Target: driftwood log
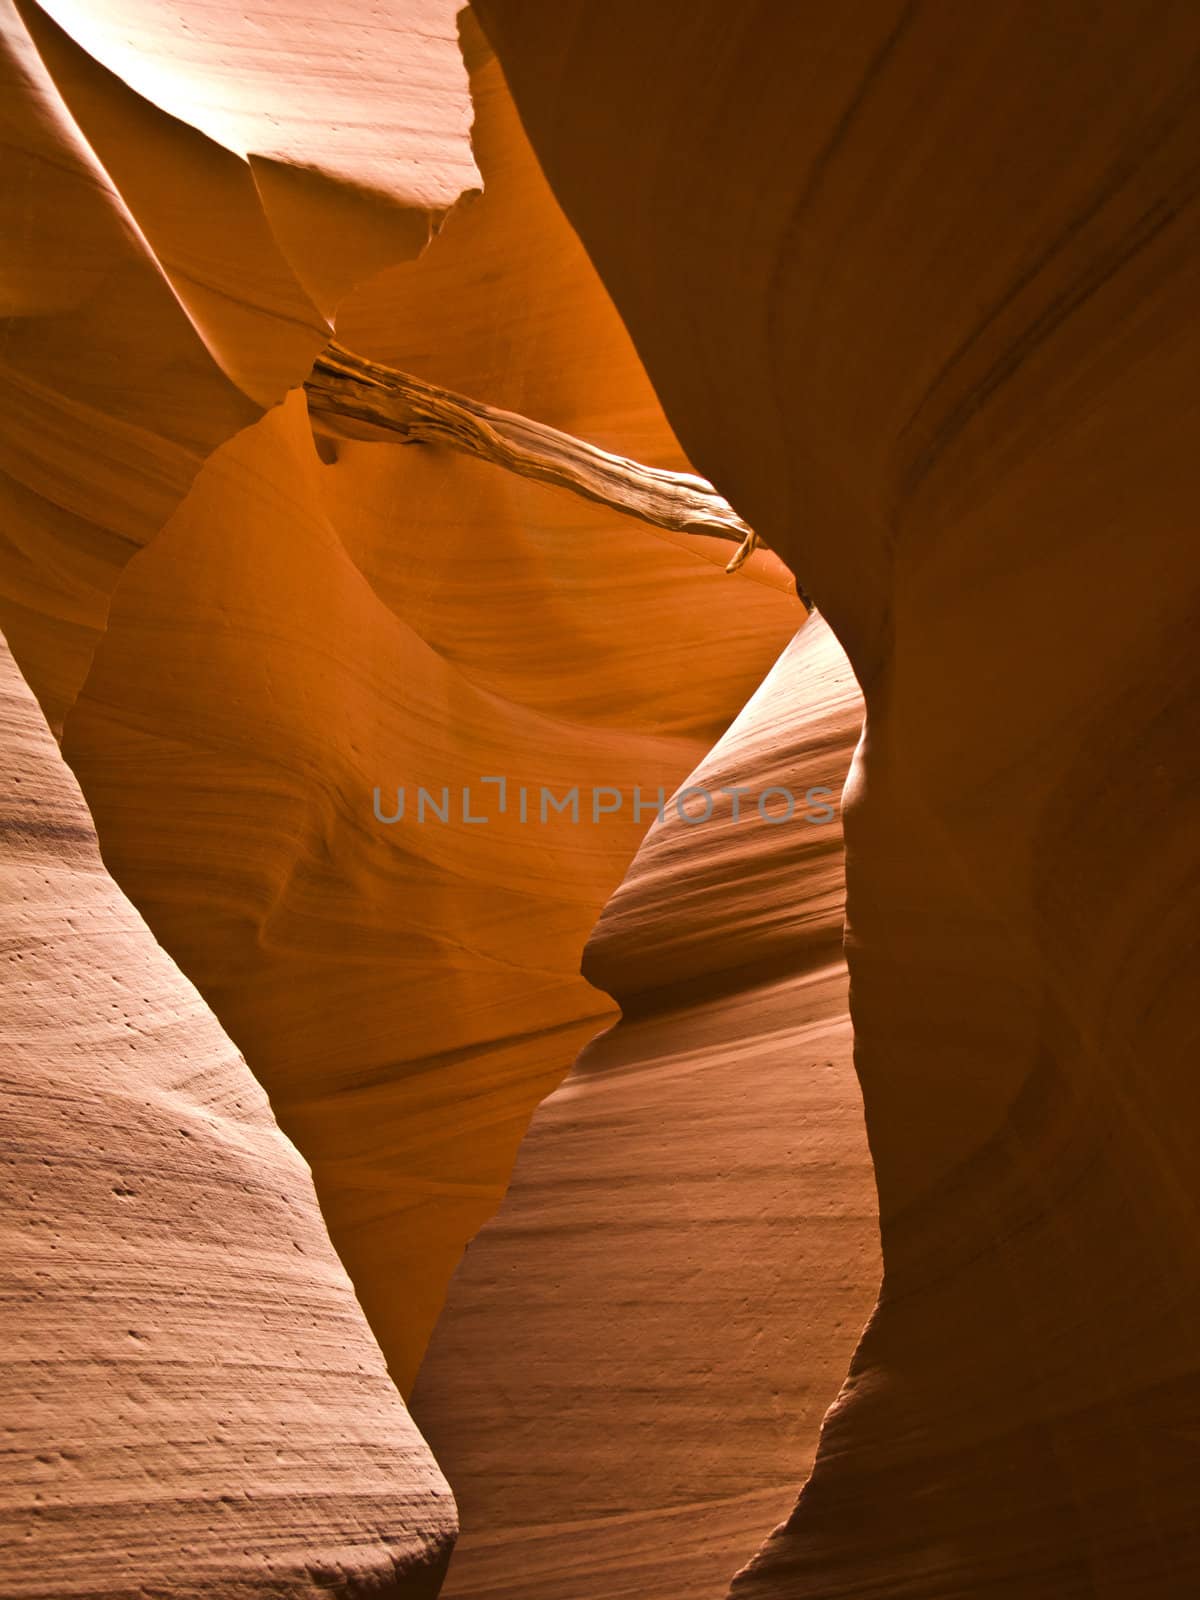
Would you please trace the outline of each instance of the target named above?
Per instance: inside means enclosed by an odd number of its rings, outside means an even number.
[[[557,486],[656,527],[723,539],[738,545],[725,571],[736,572],[761,540],[707,481],[698,476],[651,467],[605,451],[581,439],[515,413],[495,408],[362,357],[331,342],[320,354],[304,387],[312,417],[352,425],[374,436],[392,436],[408,443],[437,443],[465,452],[525,477]]]

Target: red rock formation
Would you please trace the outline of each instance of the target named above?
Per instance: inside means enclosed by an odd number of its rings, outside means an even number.
[[[1199,15],[1191,5],[962,8],[873,0],[837,9],[575,1],[550,10],[526,0],[481,0],[479,8],[548,176],[614,296],[689,457],[798,571],[845,645],[866,692],[867,722],[846,808],[851,1009],[881,1210],[885,1286],[797,1510],[735,1586],[739,1596],[1185,1597],[1200,1588],[1200,1543],[1194,1505],[1198,1203],[1194,916],[1197,561],[1186,530],[1200,485],[1195,422]]]
[[[0,1590],[8,1600],[59,1600],[164,1595],[197,1597],[434,1596],[457,1524],[451,1493],[396,1394],[325,1232],[305,1165],[274,1125],[265,1098],[220,1027],[103,869],[87,808],[6,648],[0,645],[0,798],[3,840],[2,1082],[5,1145],[0,1276],[5,1317],[0,1396],[5,1435]]]
[[[168,10],[153,0],[124,0],[100,8],[81,0],[12,0],[54,77],[59,92],[140,225],[173,220],[175,250],[164,251],[152,231],[146,238],[190,314],[197,289],[203,297],[202,323],[231,316],[244,324],[254,291],[281,255],[322,314],[329,316],[349,289],[380,268],[419,253],[460,195],[479,184],[469,145],[470,103],[457,37],[454,0],[401,0],[384,14],[369,5],[336,15],[314,0],[299,0],[284,10],[261,1],[238,7],[179,0]],[[212,207],[223,215],[232,237],[212,241]],[[236,187],[254,198],[251,205],[229,214]],[[225,278],[225,304],[212,295],[214,273]],[[179,246],[200,255],[180,274]],[[263,237],[259,209],[275,245]]]
[[[730,720],[795,625],[799,610],[785,569],[761,555],[735,580],[721,574],[729,547],[669,536],[441,450],[313,441],[299,394],[254,420],[306,375],[332,305],[362,347],[481,396],[537,407],[544,419],[663,464],[686,466],[604,290],[550,197],[513,117],[495,62],[476,39],[477,136],[492,190],[448,220],[429,252],[350,293],[348,280],[414,249],[474,171],[463,141],[461,62],[445,74],[448,16],[407,7],[407,26],[430,35],[411,74],[402,39],[366,37],[328,66],[301,116],[293,46],[314,20],[303,8],[275,36],[290,65],[253,111],[217,77],[221,40],[250,79],[262,66],[242,25],[198,10],[190,46],[131,1],[120,27],[56,6],[78,43],[24,0],[12,20],[14,144],[50,173],[26,188],[30,216],[11,336],[11,500],[4,608],[16,651],[86,788],[108,864],[236,1041],[313,1168],[329,1225],[399,1382],[408,1387],[462,1246],[499,1201],[525,1121],[610,1007],[577,973],[584,940],[649,821],[625,813],[603,822],[384,827],[372,815],[372,790],[461,789],[494,772],[533,786],[673,787]],[[422,136],[388,167],[388,123],[322,142],[366,73],[376,98],[384,75]],[[330,229],[347,246],[333,286],[325,263]],[[75,261],[62,231],[69,216],[82,242]],[[44,259],[57,300],[38,286]]]
[[[623,1020],[591,1045],[532,1120],[502,1210],[473,1243],[456,1277],[413,1395],[414,1414],[456,1489],[464,1524],[444,1594],[494,1599],[719,1596],[770,1520],[784,1513],[873,1300],[878,1273],[874,1192],[851,1057],[841,947],[841,826],[821,804],[839,793],[859,727],[861,705],[843,654],[819,617],[803,628],[739,718],[679,791],[685,811],[710,819],[684,822],[675,804],[651,831],[588,944],[586,974],[623,1003]],[[798,791],[795,815],[783,823],[786,801],[772,786]]]
[[[425,40],[416,69],[403,30],[376,29],[367,51],[331,55],[318,82],[303,64],[316,13],[302,5],[272,19],[267,61],[262,60],[262,22],[184,0],[165,34],[161,9],[131,0],[100,11],[64,3],[52,7],[96,53],[89,55],[31,0],[5,0],[0,15],[3,133],[0,191],[5,210],[4,342],[0,354],[0,494],[5,513],[0,559],[0,619],[56,731],[84,679],[119,571],[172,513],[208,453],[299,383],[329,332],[327,295],[318,309],[304,284],[323,274],[333,235],[345,288],[383,260],[417,252],[437,218],[477,176],[469,148],[466,83],[454,38],[453,6],[406,4]],[[383,113],[330,154],[329,123],[362,90],[364,77],[389,84],[384,101],[412,126],[401,162]],[[230,29],[240,30],[241,70],[255,76],[254,88],[229,78]],[[160,57],[190,40],[183,65]],[[306,191],[304,215],[289,223],[300,190]]]
[[[799,1506],[734,1583],[739,1596],[1177,1600],[1200,1588],[1191,1481],[1197,1366],[1194,846],[1197,562],[1183,534],[1196,493],[1198,14],[1183,0],[981,10],[869,0],[831,11],[693,0],[480,0],[523,120],[581,245],[539,171],[496,61],[467,17],[478,184],[452,8],[432,0],[379,12],[5,0],[0,183],[8,210],[0,373],[0,620],[93,810],[107,864],[223,1023],[311,1164],[330,1229],[396,1379],[410,1386],[456,1261],[502,1196],[523,1128],[617,997],[624,1012],[534,1120],[505,1208],[465,1259],[415,1395],[420,1418],[462,1492],[468,1529],[449,1592],[526,1600],[715,1596],[812,1463]],[[9,702],[37,806],[14,805],[13,1051],[23,1077],[14,1239],[23,1541],[0,1556],[12,1594],[299,1594],[431,1589],[453,1526],[444,1486],[383,1377],[297,1164],[211,1018],[100,869],[83,808],[16,685]],[[841,782],[858,716],[847,667],[823,621],[808,625],[730,733],[720,737],[800,620],[787,570],[765,554],[728,580],[725,550],[646,528],[445,450],[336,440],[297,391],[333,327],[344,346],[660,467],[697,466],[805,580],[864,688],[867,722],[847,788],[850,1001],[883,1233],[884,1286],[813,1458],[817,1427],[875,1291],[870,1184],[846,1059],[837,832],[728,817],[657,827],[585,945],[641,839],[645,818],[383,824],[371,791],[464,789],[497,772],[534,789]],[[113,978],[142,997],[101,1027]],[[236,1269],[286,1281],[287,1304],[239,1281]]]
[[[739,694],[771,640],[746,631],[725,656],[691,672],[721,614],[720,586],[739,582],[630,524],[451,454],[348,444],[333,469],[317,460],[299,396],[207,462],[188,501],[122,580],[91,674],[68,723],[64,745],[98,819],[108,863],[221,1018],[268,1089],[282,1124],[312,1162],[326,1217],[396,1374],[408,1386],[461,1248],[499,1201],[526,1120],[609,1008],[577,974],[590,925],[651,819],[624,812],[598,822],[536,810],[538,789],[670,787],[709,741],[714,702]],[[794,619],[797,604],[766,588],[742,586],[772,630]],[[454,795],[450,824],[414,816],[417,786]],[[376,785],[388,816],[402,784],[409,804],[405,822],[384,827],[372,812]],[[504,817],[480,777],[507,774],[514,797]],[[479,827],[459,821],[460,790],[472,787]],[[533,821],[519,821],[516,785],[534,787]],[[669,652],[657,644],[670,620],[676,634]]]

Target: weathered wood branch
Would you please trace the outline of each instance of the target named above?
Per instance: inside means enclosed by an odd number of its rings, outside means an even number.
[[[706,480],[694,475],[654,468],[609,453],[578,438],[514,413],[500,410],[360,356],[331,342],[320,354],[305,385],[312,416],[363,426],[372,434],[396,437],[407,443],[440,443],[475,456],[527,478],[557,486],[616,511],[664,529],[719,537],[739,546],[724,570],[734,573],[760,543],[756,534]]]

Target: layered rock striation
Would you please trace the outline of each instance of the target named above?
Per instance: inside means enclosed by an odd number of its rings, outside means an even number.
[[[801,629],[732,726],[674,794],[588,940],[584,972],[622,1004],[621,1020],[592,1043],[532,1119],[501,1211],[475,1240],[455,1278],[412,1396],[413,1412],[455,1487],[464,1523],[444,1594],[504,1600],[719,1597],[768,1524],[785,1513],[875,1296],[878,1269],[875,1195],[851,1053],[842,953],[842,838],[836,805],[859,730],[862,705],[843,653],[820,617]]]
[[[390,23],[363,14],[345,51],[317,49],[330,24],[309,7],[281,19],[182,6],[178,30],[134,0],[113,15],[15,0],[5,17],[7,198],[14,207],[4,342],[6,418],[0,608],[17,659],[85,790],[107,866],[230,1034],[310,1165],[332,1235],[398,1383],[408,1389],[462,1247],[499,1202],[527,1118],[612,1007],[577,971],[585,938],[651,819],[629,799],[676,785],[731,719],[802,615],[787,569],[764,554],[727,579],[728,544],[665,533],[434,446],[376,446],[315,433],[300,388],[333,330],[365,353],[659,467],[688,468],[606,293],[543,183],[487,46],[464,22],[476,109],[473,138],[489,194],[456,206],[479,185],[453,12],[414,2]],[[497,774],[536,795],[531,821],[510,810],[478,828],[463,821],[459,796]],[[621,814],[580,820],[540,806],[541,790],[622,793]],[[454,819],[413,815],[418,788],[453,794]],[[345,120],[357,103],[380,106],[374,120]],[[411,807],[404,823],[390,823],[401,787]]]
[[[8,1600],[136,1600],[165,1594],[208,1600],[384,1595],[429,1600],[436,1594],[458,1523],[450,1490],[400,1400],[325,1231],[307,1168],[274,1124],[265,1097],[219,1025],[103,868],[88,810],[6,648],[0,656],[0,824],[4,845],[0,1099],[5,1127],[0,1264],[5,1336],[0,1374],[6,1457],[0,1496],[0,1590]]]
[[[1191,1422],[1200,1394],[1194,1325],[1199,1298],[1194,934],[1198,574],[1190,522],[1199,484],[1193,376],[1200,347],[1195,189],[1200,23],[1190,5],[1011,6],[984,13],[874,0],[833,11],[767,6],[566,4],[550,14],[527,0],[481,0],[479,9],[548,177],[612,293],[690,459],[797,570],[851,657],[868,713],[846,798],[848,952],[855,1053],[879,1188],[883,1289],[796,1511],[734,1585],[740,1600],[844,1595],[1183,1598],[1200,1582]]]

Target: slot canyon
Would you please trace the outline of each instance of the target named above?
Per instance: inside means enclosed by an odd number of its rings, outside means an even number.
[[[295,1],[3,0],[0,539],[3,1078],[0,1600],[1192,1600],[1200,1591],[1200,1185],[1196,997],[1200,992],[1200,559],[1189,523],[1200,495],[1200,11],[1191,0],[857,0],[825,9],[790,0]]]

